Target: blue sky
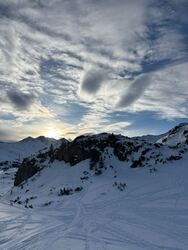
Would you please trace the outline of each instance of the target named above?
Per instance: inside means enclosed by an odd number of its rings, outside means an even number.
[[[107,132],[121,133],[128,136],[163,133],[178,123],[188,121],[188,0],[182,0],[84,0],[5,0],[0,0],[0,86],[1,90],[0,101],[0,141],[18,140],[28,136],[36,136],[40,135],[73,138],[81,134]]]

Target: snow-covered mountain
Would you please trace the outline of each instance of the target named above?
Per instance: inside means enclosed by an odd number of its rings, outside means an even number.
[[[188,229],[188,197],[187,193],[188,185],[187,177],[188,173],[188,149],[187,132],[188,124],[180,124],[165,134],[160,136],[153,141],[148,137],[129,138],[124,136],[105,133],[96,135],[80,136],[74,140],[35,154],[24,160],[18,170],[16,170],[15,180],[11,169],[4,171],[1,175],[4,181],[1,185],[4,191],[0,203],[0,211],[7,214],[7,221],[0,217],[0,223],[3,222],[8,228],[11,219],[11,229],[0,234],[0,249],[29,249],[66,249],[77,250],[82,249],[135,250],[146,249],[151,250],[168,249],[173,250],[177,249],[186,250],[188,243],[187,233]],[[20,235],[15,234],[19,228]]]
[[[113,163],[115,161],[115,165],[123,165],[127,168],[134,168],[147,167],[150,172],[155,172],[158,168],[176,161],[180,162],[180,160],[185,158],[188,153],[188,124],[180,124],[168,132],[155,142],[150,142],[152,141],[150,137],[135,137],[131,138],[120,135],[117,135],[105,133],[94,135],[79,136],[74,140],[70,142],[64,139],[59,141],[43,137],[39,137],[35,139],[30,137],[14,144],[13,157],[17,153],[24,159],[15,176],[14,184],[20,191],[20,184],[23,188],[28,181],[35,180],[40,182],[40,178],[38,180],[37,176],[49,171],[48,169],[52,167],[52,172],[58,166],[62,166],[63,172],[68,168],[72,176],[75,176],[73,182],[78,183],[78,187],[87,180],[92,176],[105,175],[109,170],[114,168]],[[76,173],[76,169],[80,164],[85,166],[81,168],[82,173]],[[64,177],[60,173],[59,179],[66,177],[68,181],[66,185],[70,184],[70,178],[68,178],[63,174]],[[114,173],[114,183],[116,183],[118,168]],[[50,179],[53,173],[47,175]],[[33,178],[30,180],[33,175],[37,175]],[[10,146],[12,144],[4,144]],[[74,165],[74,168],[69,167]],[[49,181],[44,182],[49,184]]]
[[[164,144],[162,145],[176,146],[183,143],[188,143],[188,123],[182,123],[177,126],[169,131],[166,135],[158,140],[158,142]]]
[[[42,136],[36,138],[28,137],[20,141],[16,142],[0,142],[0,165],[3,166],[10,165],[14,162],[20,162],[25,158],[35,154],[40,151],[43,151],[48,150],[51,145],[55,148],[60,146],[62,142],[63,143],[65,143],[68,141],[65,139],[55,140],[55,139]]]

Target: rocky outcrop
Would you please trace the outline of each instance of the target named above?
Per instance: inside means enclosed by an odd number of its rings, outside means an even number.
[[[96,170],[99,164],[101,169],[101,162],[103,162],[102,155],[104,153],[105,149],[109,147],[113,150],[113,154],[121,161],[127,161],[129,156],[133,153],[138,151],[144,142],[119,135],[110,134],[106,133],[96,135],[84,136],[77,137],[74,141],[70,142],[66,141],[66,143],[62,142],[60,147],[54,149],[53,145],[51,145],[48,151],[38,153],[35,158],[27,159],[23,161],[16,174],[15,181],[14,185],[17,186],[24,181],[31,177],[40,170],[39,166],[47,161],[52,163],[55,160],[64,161],[68,163],[73,166],[82,161],[90,158],[90,170]]]
[[[14,184],[16,186],[20,185],[23,181],[25,181],[31,177],[39,171],[41,169],[36,165],[36,161],[35,159],[29,160],[25,159],[19,168],[16,174]]]
[[[155,143],[139,138],[131,138],[119,135],[104,133],[96,135],[80,136],[71,142],[69,141],[62,141],[61,145],[57,148],[52,145],[49,147],[48,151],[43,151],[38,153],[35,158],[31,158],[23,161],[16,174],[15,183],[15,187],[32,176],[40,170],[40,166],[53,163],[53,160],[64,161],[73,166],[84,160],[89,159],[90,161],[90,170],[94,170],[96,175],[100,175],[102,173],[102,169],[106,169],[105,163],[105,159],[109,159],[114,156],[118,158],[121,161],[127,161],[129,166],[132,168],[143,167],[147,166],[150,167],[157,164],[164,164],[167,162],[181,159],[188,150],[187,146],[188,140],[188,125],[182,125],[175,128],[169,132],[169,136],[166,135],[163,139]],[[175,145],[166,145],[161,142],[166,138],[175,141]]]
[[[63,160],[66,162],[70,163],[72,166],[84,160],[89,159],[94,162],[99,160],[101,153],[104,149],[105,148],[109,146],[114,146],[115,148],[115,144],[118,139],[114,136],[110,134],[104,134],[106,133],[95,136],[83,136],[77,137],[74,141],[70,142],[64,147],[61,147],[55,151],[55,158],[58,160]]]

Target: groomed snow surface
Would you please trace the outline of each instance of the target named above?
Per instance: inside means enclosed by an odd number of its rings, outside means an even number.
[[[101,176],[95,176],[93,172],[89,170],[89,162],[86,160],[73,167],[62,162],[55,162],[53,165],[46,168],[39,174],[30,179],[22,188],[13,188],[11,192],[9,190],[12,182],[12,173],[10,169],[9,175],[1,171],[0,187],[2,186],[1,194],[5,193],[0,200],[0,249],[5,250],[101,250],[138,250],[142,249],[149,250],[188,250],[188,158],[186,158],[156,167],[157,171],[149,171],[149,167],[132,169],[123,162],[119,162],[116,158],[105,163],[108,167]],[[59,191],[65,187],[70,187],[74,189],[79,186],[83,186],[83,190],[67,196],[58,196]],[[10,203],[10,199],[14,199],[20,195],[22,204]],[[24,208],[24,202],[28,198],[28,206],[32,204],[33,208]],[[122,191],[118,189],[119,183],[125,184]],[[82,180],[79,178],[84,176],[84,172],[90,178]]]

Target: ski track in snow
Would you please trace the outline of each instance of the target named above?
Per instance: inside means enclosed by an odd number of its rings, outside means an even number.
[[[185,185],[185,178],[176,178],[178,183],[174,183],[175,173],[171,176],[172,180],[167,182],[166,189],[164,189],[164,182],[155,192],[148,190],[147,183],[142,182],[140,191],[134,187],[126,192],[116,192],[117,196],[110,199],[105,193],[101,193],[101,190],[105,190],[107,184],[103,183],[98,185],[96,189],[97,194],[92,200],[88,200],[88,196],[93,192],[94,185],[92,185],[79,194],[72,199],[68,199],[54,208],[46,208],[26,209],[18,207],[13,207],[8,205],[2,201],[0,205],[1,210],[0,219],[0,249],[5,250],[58,249],[69,250],[92,250],[96,249],[101,250],[115,250],[124,249],[137,250],[141,249],[156,250],[186,250],[188,243],[188,214],[187,207],[181,207],[182,195],[180,195],[188,185]],[[178,185],[177,189],[173,188],[174,185]],[[164,206],[160,206],[163,201],[165,202]],[[173,197],[173,203],[170,202]]]

